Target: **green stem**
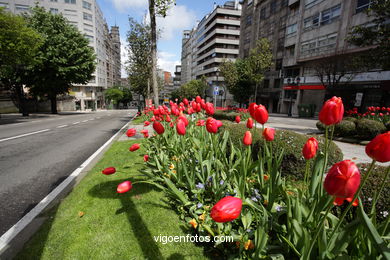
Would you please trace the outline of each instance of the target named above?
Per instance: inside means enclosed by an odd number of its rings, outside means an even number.
[[[317,232],[316,232],[314,237],[310,239],[312,239],[312,241],[308,251],[305,255],[307,256],[303,258],[306,259],[310,259],[310,255],[315,243],[316,243],[317,238],[321,231],[324,226],[324,224],[328,214],[332,208],[333,207],[331,203],[332,203],[332,197],[330,197],[327,202],[326,205],[327,205],[327,209],[322,219],[319,224],[318,224],[316,228]]]
[[[358,197],[362,189],[368,178],[371,173],[376,161],[372,159],[372,163],[371,163],[367,173],[364,177],[363,181],[359,187],[353,198],[349,204],[347,208],[343,213],[336,226],[332,232],[329,238],[329,241],[331,241],[334,235],[340,226],[348,212],[351,208],[353,203]],[[330,244],[332,243],[328,243],[328,245]]]
[[[309,172],[310,162],[309,160],[306,160],[305,171],[304,179],[305,189],[307,185]]]
[[[376,194],[372,204],[372,205],[370,216],[371,215],[374,213],[376,204],[379,198],[382,191],[383,190],[387,180],[388,176],[390,172],[390,165],[387,169],[386,174],[383,179],[380,187]]]

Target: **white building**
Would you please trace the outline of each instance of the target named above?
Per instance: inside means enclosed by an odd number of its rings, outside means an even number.
[[[97,109],[105,107],[103,91],[111,86],[120,84],[120,45],[119,28],[116,26],[112,26],[110,31],[99,6],[95,0],[0,0],[0,7],[4,7],[6,11],[9,11],[18,14],[29,12],[31,7],[34,7],[36,3],[45,8],[53,13],[62,13],[64,17],[90,40],[90,46],[94,48],[97,58],[96,70],[91,81],[86,85],[76,85],[71,88],[70,95],[74,97],[75,109],[87,110],[85,109]]]

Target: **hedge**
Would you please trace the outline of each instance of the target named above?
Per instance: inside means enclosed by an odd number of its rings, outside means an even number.
[[[215,112],[213,116],[215,119],[222,120],[235,121],[236,116],[240,116],[242,121],[247,120],[245,119],[249,118],[249,113],[242,113],[229,111],[217,110]]]
[[[368,140],[372,139],[379,134],[380,134],[386,131],[386,128],[382,122],[379,122],[374,120],[366,119],[361,119],[357,121],[356,126],[357,134],[360,138]]]

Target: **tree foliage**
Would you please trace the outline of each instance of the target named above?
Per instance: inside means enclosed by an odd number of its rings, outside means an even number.
[[[119,86],[114,86],[104,91],[104,94],[106,101],[110,102],[112,101],[114,105],[118,105],[120,103],[126,104],[132,101],[132,95],[131,90],[125,87]]]
[[[127,50],[129,59],[126,68],[127,72],[128,72],[131,89],[138,94],[149,97],[148,85],[150,81],[151,73],[151,37],[150,26],[142,23],[139,23],[132,18],[129,18],[130,29],[127,34],[127,39],[128,45]]]
[[[371,64],[375,63],[380,65],[384,70],[390,69],[390,28],[389,24],[390,16],[390,0],[382,0],[380,1],[372,1],[370,8],[366,10],[367,15],[373,20],[367,25],[362,25],[354,27],[351,33],[350,32],[349,42],[355,45],[363,47],[368,46],[375,46],[374,48],[370,49],[365,57],[366,62]]]
[[[205,80],[201,79],[202,80],[192,80],[183,85],[178,89],[174,91],[170,94],[172,99],[177,99],[175,98],[181,99],[185,98],[190,99],[194,98],[199,95],[200,96],[204,96],[205,91],[208,86]]]
[[[40,7],[35,7],[32,11],[32,15],[27,17],[29,25],[44,36],[44,40],[43,45],[39,48],[38,57],[42,62],[33,67],[30,74],[31,86],[32,92],[38,95],[46,95],[50,98],[52,105],[52,113],[57,113],[56,104],[56,95],[67,93],[72,84],[86,84],[92,78],[92,74],[95,70],[95,56],[93,48],[89,46],[89,41],[85,36],[80,33],[76,27],[68,23],[66,19],[60,14],[53,14]]]
[[[25,96],[23,90],[23,84],[26,84],[26,72],[34,65],[39,63],[37,56],[38,49],[43,44],[43,38],[38,32],[33,29],[28,27],[26,21],[20,16],[15,15],[0,8],[0,76],[1,84],[7,89],[11,91],[11,95],[16,104],[24,115],[28,115],[25,105]]]

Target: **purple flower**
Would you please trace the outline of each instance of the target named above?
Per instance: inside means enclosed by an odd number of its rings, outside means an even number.
[[[224,180],[222,180],[219,182],[221,186],[222,185],[224,184]]]
[[[252,195],[251,200],[257,202],[259,200],[255,197],[253,196]]]
[[[204,189],[205,186],[203,186],[205,185],[199,182],[196,186],[196,188],[200,189]]]
[[[204,205],[202,203],[198,203],[197,206],[197,208],[200,208]]]

